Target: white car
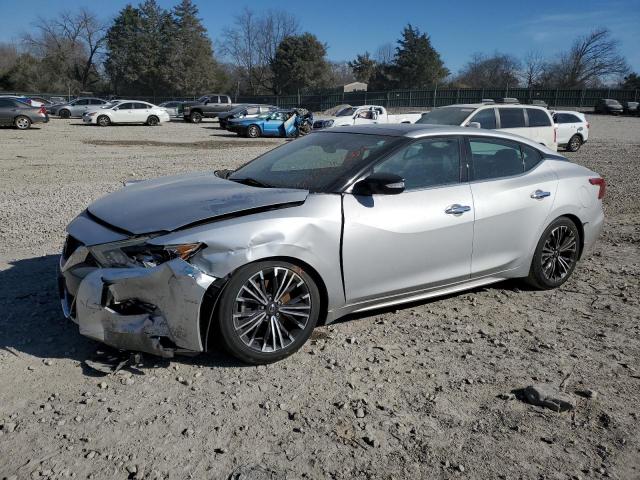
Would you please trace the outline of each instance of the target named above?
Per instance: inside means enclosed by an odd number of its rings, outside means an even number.
[[[139,123],[154,126],[164,122],[170,122],[170,116],[165,109],[146,102],[138,101],[119,101],[116,103],[106,107],[87,112],[83,117],[84,123],[91,124],[96,124],[100,126],[108,126],[112,124],[128,124]]]
[[[416,123],[421,124],[444,125],[472,127],[502,131],[522,136],[556,151],[558,146],[557,137],[557,128],[547,108],[531,105],[482,103],[484,104],[460,104],[436,108],[422,116]]]
[[[583,113],[575,111],[556,111],[552,112],[553,119],[557,125],[558,131],[557,136],[558,146],[564,148],[569,151],[574,152],[579,150],[582,144],[588,140],[590,124]]]
[[[318,129],[333,127],[371,124],[404,123],[414,123],[421,118],[423,112],[417,112],[401,114],[389,114],[384,107],[376,105],[364,105],[358,107],[348,106],[336,112],[335,116],[319,119],[314,121],[313,128]]]

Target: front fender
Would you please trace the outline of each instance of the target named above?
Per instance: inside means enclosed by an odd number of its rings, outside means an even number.
[[[249,263],[275,257],[288,257],[308,264],[321,278],[327,291],[328,311],[344,305],[344,294],[340,264],[340,243],[342,228],[342,213],[341,196],[337,194],[311,194],[302,205],[252,214],[239,214],[233,218],[213,222],[154,238],[149,242],[163,245],[201,242],[207,244],[205,248],[190,260],[193,265],[215,278],[227,277],[240,267]]]

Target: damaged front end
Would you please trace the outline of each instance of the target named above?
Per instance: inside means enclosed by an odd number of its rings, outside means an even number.
[[[92,235],[104,228],[85,217],[79,217],[79,221],[72,223],[60,261],[59,286],[62,307],[65,315],[79,325],[80,333],[119,349],[140,351],[171,358],[175,353],[196,353],[204,350],[200,326],[200,309],[207,290],[216,279],[189,263],[189,259],[198,253],[203,244],[158,246],[145,243],[149,238],[128,238],[111,231],[107,243],[94,243],[107,238],[82,238],[87,223],[92,222]]]

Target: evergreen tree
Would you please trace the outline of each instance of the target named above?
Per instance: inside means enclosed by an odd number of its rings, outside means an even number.
[[[351,68],[356,79],[361,82],[369,83],[375,72],[377,64],[370,56],[369,52],[366,51],[364,55],[357,55],[355,60],[349,62],[349,67]]]
[[[184,0],[172,10],[175,32],[172,39],[173,46],[172,53],[172,70],[171,83],[173,88],[182,95],[197,95],[203,93],[207,90],[219,87],[221,82],[222,72],[214,58],[212,44],[206,30],[198,16],[198,7],[190,0]]]
[[[279,93],[296,93],[299,89],[310,88],[316,88],[325,86],[330,74],[330,68],[326,58],[326,46],[317,39],[314,34],[302,33],[304,34],[285,37],[278,46],[274,59],[271,66],[274,76],[275,84],[279,89]]]
[[[429,36],[408,24],[403,30],[402,37],[398,42],[395,60],[392,66],[392,70],[395,78],[393,88],[429,88],[440,82],[449,75],[449,71],[445,66],[439,54],[431,44]]]

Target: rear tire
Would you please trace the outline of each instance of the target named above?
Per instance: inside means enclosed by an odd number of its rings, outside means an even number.
[[[158,117],[154,115],[151,115],[147,120],[146,125],[151,126],[157,126],[160,122]]]
[[[59,111],[59,117],[64,119],[68,119],[71,117],[71,113],[70,111],[66,109],[63,109]]]
[[[202,114],[198,112],[192,112],[189,118],[191,123],[195,123],[196,124],[201,122],[203,117],[202,118]]]
[[[320,296],[318,288],[311,276],[297,265],[281,260],[256,262],[239,268],[233,275],[222,292],[217,313],[217,319],[221,337],[228,351],[234,356],[244,362],[251,364],[266,364],[280,360],[294,353],[307,341],[317,323],[320,311]]]
[[[580,251],[580,233],[575,223],[566,217],[559,217],[548,226],[543,233],[538,243],[533,257],[527,282],[535,288],[543,290],[557,288],[568,280],[576,267]]]
[[[583,142],[582,143],[582,139],[579,134],[574,134],[570,139],[566,147],[567,151],[573,152],[577,152],[580,148]]]
[[[98,126],[105,127],[110,126],[111,122],[109,117],[105,115],[102,115],[98,117],[96,121]]]
[[[30,119],[26,116],[20,115],[21,116],[17,116],[14,120],[14,124],[16,128],[20,130],[24,130],[29,129],[32,123]]]

